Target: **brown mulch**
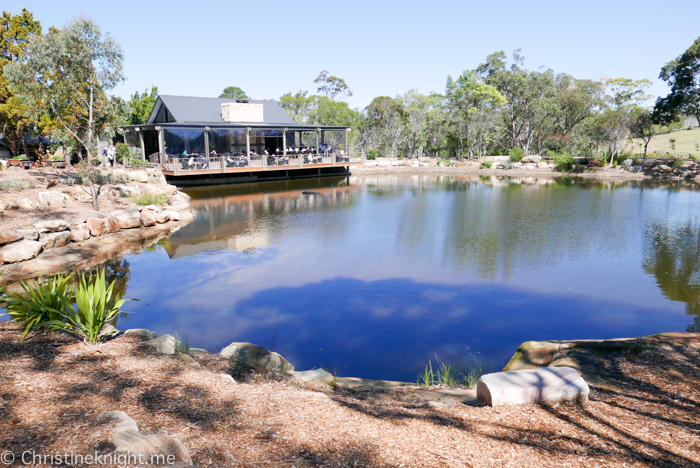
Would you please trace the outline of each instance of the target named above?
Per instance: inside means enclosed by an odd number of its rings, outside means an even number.
[[[27,170],[10,170],[0,171],[0,180],[33,181],[36,186],[17,191],[0,191],[0,199],[20,199],[27,198],[32,200],[39,201],[39,193],[48,190],[61,191],[70,197],[70,201],[64,205],[43,206],[33,210],[0,210],[0,229],[12,229],[20,227],[28,227],[39,221],[57,218],[68,220],[82,220],[92,217],[100,217],[98,213],[93,210],[89,186],[73,185],[66,185],[62,183],[71,172],[71,169],[62,169],[43,168]],[[131,200],[112,196],[106,185],[101,191],[97,201],[101,213],[107,213],[136,206]],[[55,180],[57,184],[47,188]]]
[[[594,389],[586,407],[525,405],[499,408],[464,406],[430,407],[414,397],[394,397],[368,392],[297,383],[287,378],[276,381],[243,372],[219,356],[196,357],[203,368],[191,368],[170,357],[153,354],[144,349],[137,338],[123,336],[103,344],[89,345],[61,333],[33,336],[20,344],[18,330],[10,322],[0,322],[0,451],[22,452],[30,449],[42,454],[89,453],[110,439],[110,428],[96,417],[104,411],[123,410],[137,421],[141,430],[167,432],[183,441],[196,465],[203,467],[319,467],[459,467],[700,466],[700,350],[692,349],[628,351],[615,356],[605,378],[622,390],[616,391]],[[238,384],[228,384],[204,371],[232,373]]]

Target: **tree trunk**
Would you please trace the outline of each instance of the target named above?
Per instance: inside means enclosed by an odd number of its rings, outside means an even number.
[[[29,157],[29,151],[25,135],[22,135],[21,139],[22,139],[23,150],[26,158],[28,159]]]
[[[93,139],[93,106],[94,94],[93,85],[90,88],[90,97],[88,113],[88,129],[87,144],[86,148],[87,154],[88,164],[92,164],[92,154],[91,150]]]

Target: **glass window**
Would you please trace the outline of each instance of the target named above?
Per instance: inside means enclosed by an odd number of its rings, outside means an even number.
[[[186,151],[190,155],[204,155],[205,151],[204,138],[204,132],[203,128],[177,128],[170,127],[163,128],[164,142],[165,143],[164,152],[173,157],[181,157],[182,153]]]
[[[245,128],[215,128],[209,130],[209,142],[210,152],[215,150],[218,155],[229,153],[245,153],[246,147]]]

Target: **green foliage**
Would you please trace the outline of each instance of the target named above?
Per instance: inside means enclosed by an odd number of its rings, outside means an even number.
[[[513,147],[508,153],[511,162],[519,162],[523,159],[524,155],[525,155],[524,150],[519,147]]]
[[[133,158],[136,156],[129,146],[125,143],[118,142],[115,147],[115,152],[117,162],[123,163],[125,159]]]
[[[239,99],[251,99],[241,88],[233,86],[227,86],[223,91],[218,97],[220,98]]]
[[[671,163],[669,163],[671,167],[679,167],[683,166],[684,162],[682,158],[678,156],[674,156],[670,162]]]
[[[139,168],[147,168],[149,164],[148,162],[137,158],[133,159],[130,159],[129,162],[130,167]]]
[[[657,99],[654,111],[655,120],[665,123],[672,121],[680,114],[692,115],[700,118],[700,38],[699,36],[689,48],[673,60],[667,63],[661,70],[659,77],[667,83],[671,89],[669,95]]]
[[[129,125],[137,125],[146,123],[157,100],[158,94],[158,88],[152,85],[150,92],[146,90],[142,93],[136,92],[133,94],[128,102],[130,112],[129,121]],[[118,142],[117,147],[117,160],[120,161],[119,155]]]
[[[367,159],[371,160],[375,160],[378,156],[379,152],[379,150],[375,148],[371,148],[367,150],[367,154],[366,155]]]
[[[495,367],[490,360],[485,362],[481,362],[472,355],[473,364],[466,358],[462,360],[458,359],[454,361],[443,361],[435,354],[437,366],[436,370],[433,368],[431,358],[423,369],[418,366],[417,385],[431,386],[435,385],[452,387],[453,386],[462,386],[470,388],[475,387],[478,381],[482,375],[495,371]]]
[[[40,275],[36,283],[31,284],[23,280],[20,284],[25,293],[9,292],[6,298],[7,304],[6,308],[7,313],[14,322],[24,325],[24,331],[21,337],[22,341],[30,331],[45,330],[50,323],[58,322],[62,323],[64,318],[64,307],[70,296],[70,291],[68,285],[72,275],[64,276],[60,273],[45,282]]]
[[[503,169],[505,170],[509,170],[513,168],[513,165],[514,163],[510,161],[505,161],[502,166]]]
[[[34,185],[29,183],[35,181],[17,181],[10,179],[0,179],[0,191],[20,191]]]
[[[80,274],[78,283],[74,289],[75,308],[63,297],[65,323],[56,323],[56,327],[77,335],[92,343],[97,343],[106,337],[99,335],[105,325],[116,318],[122,305],[126,302],[120,293],[113,294],[114,282],[107,286],[104,269],[95,275]]]
[[[161,206],[165,205],[167,201],[167,197],[163,194],[154,196],[147,193],[143,193],[130,197],[134,203],[140,206],[154,205]]]
[[[353,95],[344,79],[329,75],[328,71],[323,70],[313,82],[319,85],[317,92],[333,101],[338,97],[349,96],[353,96]]]
[[[568,172],[572,170],[574,165],[574,160],[573,156],[569,153],[564,153],[556,154],[555,152],[552,156],[557,170],[561,172]]]
[[[190,355],[190,346],[188,334],[186,332],[186,339],[183,341],[179,333],[175,332],[174,334],[175,342],[175,352]]]
[[[14,160],[22,160],[27,159],[27,156],[25,154],[22,154],[15,156],[10,159]]]
[[[492,167],[493,163],[490,161],[484,161],[486,162],[482,162],[480,166],[480,169],[489,169]]]

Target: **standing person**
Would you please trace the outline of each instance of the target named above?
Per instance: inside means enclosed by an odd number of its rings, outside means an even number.
[[[329,153],[329,146],[328,144],[324,144],[323,147],[323,157],[328,157]]]
[[[107,147],[105,147],[102,152],[102,166],[107,166],[108,164],[108,152]]]
[[[106,150],[107,159],[107,163],[108,165],[113,167],[115,162],[116,150],[112,142]]]

